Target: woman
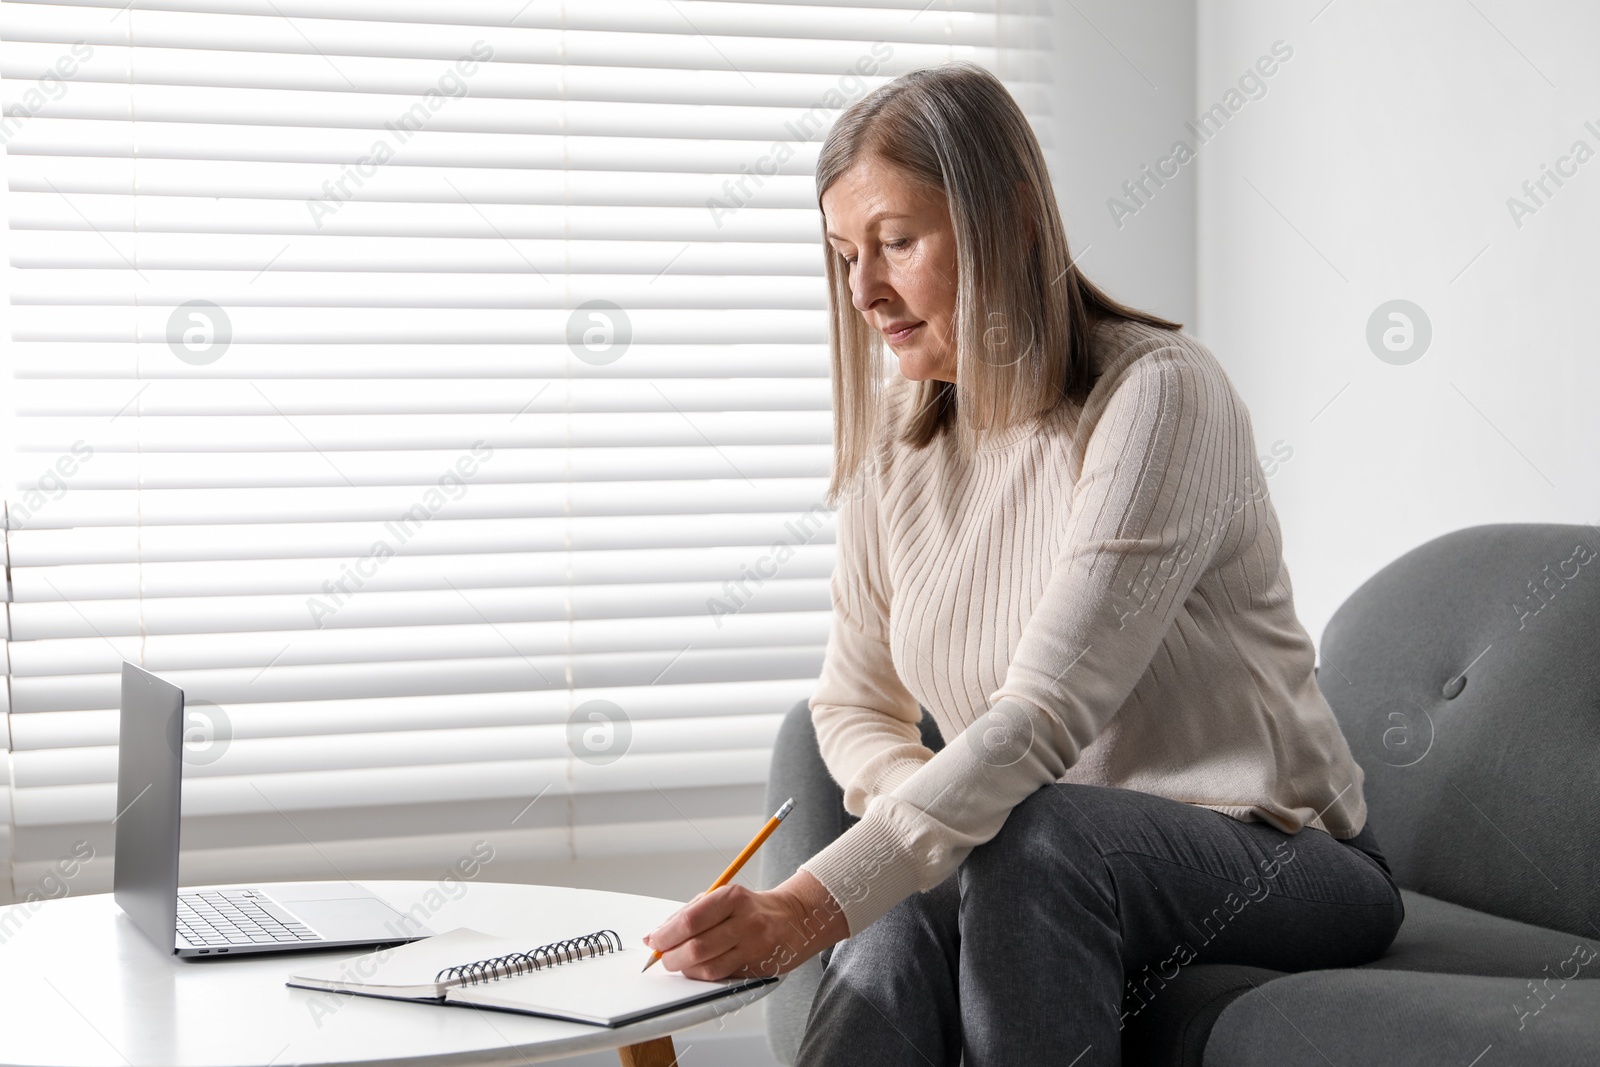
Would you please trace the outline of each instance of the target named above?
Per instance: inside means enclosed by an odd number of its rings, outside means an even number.
[[[850,107],[830,132],[816,168],[831,291],[836,447],[830,496],[839,502],[833,627],[811,708],[821,753],[857,822],[770,893],[731,886],[693,901],[645,939],[669,968],[699,979],[783,971],[848,938],[828,956],[799,1056],[803,1065],[1119,1063],[1121,1027],[1189,962],[1236,962],[1289,971],[1354,965],[1378,957],[1397,934],[1404,907],[1366,819],[1362,776],[1313,677],[1314,647],[1298,619],[1247,411],[1212,353],[1173,324],[1113,301],[1073,267],[1039,148],[1019,108],[997,80],[974,66],[952,65],[904,75]],[[920,703],[948,741],[936,755],[919,742]],[[879,338],[899,361],[884,381]]]

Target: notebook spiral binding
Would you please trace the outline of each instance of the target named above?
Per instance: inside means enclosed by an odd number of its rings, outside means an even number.
[[[525,974],[582,958],[590,958],[622,948],[620,937],[614,930],[605,929],[575,938],[555,942],[532,949],[525,953],[520,952],[443,969],[435,976],[435,981],[441,983],[459,980],[464,986]]]

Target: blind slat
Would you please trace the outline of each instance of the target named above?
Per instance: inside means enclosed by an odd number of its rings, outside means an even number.
[[[632,343],[627,351],[638,357],[600,366],[580,360],[566,344],[478,344],[467,346],[412,342],[398,346],[367,343],[290,345],[235,342],[227,350],[227,359],[207,366],[206,380],[345,379],[379,380],[389,378],[468,379],[486,377],[549,379],[707,378],[800,377],[829,378],[827,346],[813,343],[740,343],[720,346]],[[136,390],[142,382],[194,378],[193,367],[175,358],[164,342],[48,342],[14,341],[10,347],[16,381],[48,379],[76,381],[102,378],[133,382]]]
[[[361,578],[361,593],[425,590],[496,590],[512,596],[525,587],[560,588],[570,585],[599,588],[721,580],[754,562],[748,546],[722,546],[696,549],[668,548],[662,549],[394,556]],[[246,569],[230,561],[98,564],[90,563],[12,568],[13,623],[37,605],[112,599],[145,600],[253,595],[322,593],[324,584],[350,566],[348,558],[328,557],[305,559],[259,559]],[[828,578],[832,567],[832,520],[820,512],[790,522],[781,573],[784,578]]]
[[[795,108],[639,102],[622,111],[609,101],[510,99],[458,95],[436,112],[418,104],[418,96],[384,93],[211,87],[201,95],[191,86],[110,84],[88,81],[33,111],[34,118],[122,123],[136,120],[142,133],[150,123],[221,127],[252,126],[272,145],[290,145],[308,130],[342,131],[341,136],[356,136],[369,149],[373,135],[388,133],[410,121],[430,132],[567,137],[662,138],[766,142],[796,137],[784,124],[795,120]],[[0,104],[20,106],[35,88],[27,79],[8,79],[0,84]],[[864,83],[872,88],[888,79],[876,77]]]
[[[439,765],[568,759],[572,754],[565,721],[547,725],[440,729],[412,732],[256,739],[230,737],[226,762],[194,762],[187,768],[185,785],[210,777],[245,777],[372,768],[430,767]],[[647,720],[630,723],[629,757],[771,748],[781,715],[743,715],[701,719]],[[62,750],[18,751],[14,756],[14,785],[21,789],[117,782],[117,747],[113,745]]]
[[[184,269],[164,270],[142,264],[137,274],[130,268],[23,269],[15,272],[13,307],[24,307],[30,332],[65,332],[61,319],[89,313],[98,329],[119,326],[130,336],[131,306],[166,310],[167,315],[199,294],[231,315],[239,308],[332,308],[334,317],[358,320],[365,309],[417,310],[417,324],[433,327],[439,318],[433,309],[447,309],[460,320],[459,310],[559,310],[564,320],[573,308],[594,300],[606,300],[628,313],[694,309],[702,312],[823,310],[826,297],[796,286],[794,276],[688,276],[672,273],[577,276],[560,289],[539,284],[530,287],[527,273],[341,272],[348,281],[339,289],[328,289],[331,272],[274,270],[226,274]],[[652,248],[634,250],[640,258],[655,254]],[[677,251],[687,253],[691,242],[682,242]],[[500,316],[498,325],[515,320]]]
[[[391,162],[382,167],[382,181],[370,181],[361,186],[359,204],[387,203],[457,205],[464,199],[478,205],[536,205],[684,207],[704,210],[708,197],[722,197],[743,175],[736,170],[695,173],[654,172],[644,181],[639,172],[587,170],[575,183],[565,171],[480,168],[452,164],[445,183],[438,168]],[[325,163],[141,158],[73,156],[36,156],[11,153],[7,163],[11,190],[71,197],[84,194],[127,195],[136,186],[146,198],[170,196],[307,200],[328,198],[326,184],[342,176]],[[809,174],[765,174],[751,209],[815,209],[814,184]],[[740,164],[759,163],[764,152],[751,152]],[[750,179],[745,189],[758,191]]]
[[[754,4],[713,0],[679,0],[678,9],[665,11],[652,0],[610,0],[602,5],[543,0],[454,0],[448,8],[427,0],[134,0],[72,0],[75,8],[101,7],[139,12],[187,12],[322,20],[371,21],[398,25],[517,27],[596,30],[601,29],[680,34],[691,24],[708,34],[757,34],[768,37],[815,36],[820,26],[842,35],[866,39],[883,32],[919,30],[928,40],[940,40],[951,24],[979,25],[991,37],[995,31],[994,16],[998,0],[944,0],[919,6],[909,0],[852,2],[846,10],[813,3]],[[1025,0],[1013,5],[1020,10],[1029,10]]]
[[[19,515],[12,526],[25,526],[29,516],[20,513],[32,502],[41,511],[67,489],[191,489],[245,487],[306,487],[396,485],[424,487],[446,478],[458,456],[446,452],[342,453],[334,468],[318,453],[237,453],[200,456],[184,453],[117,453],[101,451],[72,469],[69,484],[55,465],[41,459],[38,471],[26,471],[17,480]],[[825,475],[830,456],[827,445],[729,446],[720,450],[712,447],[559,449],[502,451],[493,470],[481,469],[473,475],[476,482],[563,482],[573,476],[592,481],[680,480],[690,478],[721,478],[735,469],[747,478],[812,477]]]
[[[555,795],[589,793],[644,793],[659,798],[658,789],[759,783],[766,778],[770,748],[695,754],[666,754],[629,756],[627,769],[596,767],[571,759],[497,761],[452,765],[393,768],[361,768],[281,774],[256,783],[236,778],[200,778],[184,785],[184,808],[194,815],[245,815],[264,812],[425,802],[444,803],[471,799],[531,797],[548,784]],[[110,822],[115,813],[115,783],[41,787],[17,790],[15,820],[18,828],[64,823]]]
[[[566,722],[579,707],[593,700],[605,700],[624,708],[630,722],[747,715],[755,711],[782,711],[809,695],[811,680],[803,678],[580,690],[568,692],[498,692],[335,700],[290,700],[267,703],[228,703],[228,736],[240,738],[276,738],[397,731],[418,732],[438,729],[442,721],[465,730]],[[20,714],[13,719],[13,748],[17,752],[114,745],[118,738],[118,711],[108,709]]]
[[[922,20],[905,17],[889,19],[873,36],[851,40],[817,35],[817,25],[805,36],[764,37],[743,33],[696,32],[692,24],[680,20],[667,32],[586,29],[510,28],[504,25],[461,26],[444,22],[410,23],[317,19],[314,36],[276,12],[239,15],[163,11],[140,8],[131,18],[112,20],[91,6],[5,4],[0,29],[7,40],[65,44],[81,40],[92,46],[111,45],[336,57],[374,57],[436,60],[443,71],[460,61],[652,68],[726,69],[807,73],[835,73],[850,70],[878,44],[897,65],[921,66],[964,57],[993,67],[996,49],[980,42],[993,36],[980,18]],[[725,58],[731,51],[740,56],[737,66]]]
[[[334,589],[275,596],[142,599],[135,601],[80,600],[69,603],[17,605],[11,668],[14,677],[85,670],[116,670],[122,657],[195,666],[281,662],[338,662],[343,658],[381,660],[421,655],[445,656],[502,655],[509,651],[547,655],[658,646],[694,636],[705,648],[733,643],[818,641],[814,626],[767,614],[798,610],[826,611],[829,605],[827,580],[770,577],[730,592],[722,582],[593,586],[576,593],[541,589],[372,592],[359,583],[366,581],[345,564],[324,578]],[[591,636],[588,629],[622,617],[651,625],[646,639],[615,628],[605,637]],[[669,620],[680,628],[674,639],[660,636]],[[167,646],[181,646],[168,660]],[[712,610],[725,605],[726,617]]]
[[[61,232],[13,230],[13,266],[55,269],[127,269],[131,278],[141,270],[232,270],[257,275],[268,271],[426,271],[507,272],[528,276],[532,284],[544,285],[568,268],[584,274],[700,275],[759,274],[821,279],[822,265],[817,249],[802,244],[701,242],[675,245],[670,242],[592,241],[574,242],[511,238],[305,237],[297,241],[278,235],[145,234],[115,231]],[[738,343],[748,337],[730,330],[720,336],[715,328],[696,331],[694,318],[716,317],[721,325],[749,327],[732,317],[703,312],[674,321],[670,312],[643,308],[635,328],[654,342]],[[234,327],[244,341],[314,336],[310,329],[273,328],[269,317],[251,318],[254,308],[239,308]],[[551,313],[529,315],[541,331],[523,339],[550,343],[563,338],[567,315]],[[50,339],[29,336],[52,321],[46,309],[22,307],[16,312],[30,321],[17,331],[19,340]],[[772,318],[796,320],[782,332],[795,332],[821,317],[774,311]],[[167,318],[156,309],[141,309],[161,337]],[[763,341],[816,340],[812,337],[757,336]],[[325,319],[327,309],[312,308],[306,314]],[[465,328],[480,316],[462,317]],[[346,339],[359,343],[359,333]]]
[[[830,94],[859,92],[859,84],[898,70],[892,56],[873,73],[870,62],[864,75],[851,67],[852,80],[845,80],[843,71],[763,71],[759,69],[631,67],[608,64],[571,65],[530,63],[480,64],[472,72],[465,97],[450,82],[441,91],[440,78],[449,65],[433,58],[416,59],[343,55],[333,67],[322,56],[148,46],[128,47],[118,41],[71,48],[77,42],[7,39],[0,39],[0,76],[23,82],[35,82],[48,71],[63,73],[56,66],[65,52],[75,62],[68,65],[73,82],[126,84],[130,67],[137,68],[139,86],[378,94],[407,97],[406,107],[429,91],[455,94],[452,99],[546,100],[621,104],[650,103],[786,108],[798,115],[834,100]],[[861,53],[873,59],[870,44]]]
[[[554,552],[678,547],[699,548],[731,545],[770,546],[780,539],[792,541],[822,519],[813,499],[801,511],[656,515],[644,524],[634,515],[513,519],[435,518],[417,528],[408,540],[394,545],[396,558],[447,553],[529,551]],[[337,555],[347,560],[363,556],[381,539],[398,540],[382,519],[368,522],[339,521],[301,525],[268,522],[262,524],[48,528],[41,517],[39,528],[13,529],[7,535],[14,567],[55,566],[83,562],[109,563],[208,560],[276,560]],[[817,531],[817,540],[832,540],[831,518]]]
[[[345,382],[278,380],[265,390],[251,382],[190,380],[147,383],[137,391],[132,420],[202,414],[299,416],[375,413],[391,414],[497,413],[531,418],[560,413],[708,411],[828,410],[828,382],[812,378],[787,381],[770,379],[742,380],[724,379],[658,384],[641,380],[528,382],[516,380],[483,380],[456,384],[443,394],[437,383],[428,381]],[[17,406],[23,417],[90,414],[108,417],[129,413],[130,390],[124,382],[32,382],[18,388]]]
[[[684,650],[682,646],[647,652],[533,658],[513,657],[279,667],[220,668],[201,672],[159,669],[184,689],[220,705],[243,701],[333,699],[650,685],[666,675],[666,683],[765,680],[813,675],[820,669],[823,648],[820,642],[812,646]],[[12,712],[96,710],[114,706],[118,699],[118,674],[12,678]]]

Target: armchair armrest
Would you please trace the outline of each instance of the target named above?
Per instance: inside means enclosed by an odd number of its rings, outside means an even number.
[[[797,806],[761,851],[761,886],[771,889],[792,876],[800,866],[858,821],[843,808],[843,790],[833,779],[822,758],[811,719],[809,700],[800,700],[785,716],[774,743],[767,789],[767,810],[773,810],[792,796]],[[817,955],[790,973],[782,984],[763,1000],[769,1045],[780,1063],[793,1064],[823,969],[823,958]],[[944,745],[936,725],[924,708],[920,726],[924,745],[937,752]]]

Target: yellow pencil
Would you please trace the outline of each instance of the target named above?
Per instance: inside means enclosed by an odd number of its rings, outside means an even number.
[[[728,883],[774,831],[795,805],[794,799],[790,798],[781,806],[760,831],[707,890],[706,894],[712,892]],[[662,957],[662,953],[656,949],[642,970],[646,970]]]

